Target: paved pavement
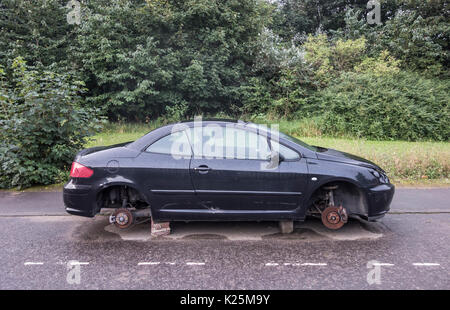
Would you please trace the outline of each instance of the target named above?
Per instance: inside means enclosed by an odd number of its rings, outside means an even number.
[[[289,235],[279,235],[276,223],[173,223],[171,236],[150,239],[148,224],[142,224],[121,232],[108,223],[107,216],[98,216],[94,219],[69,216],[64,212],[61,196],[59,192],[22,193],[0,192],[0,275],[0,289],[252,289],[450,289],[450,188],[439,189],[397,189],[390,213],[378,223],[369,223],[352,220],[342,230],[331,232],[324,228],[319,221],[313,219],[297,224],[294,233]]]

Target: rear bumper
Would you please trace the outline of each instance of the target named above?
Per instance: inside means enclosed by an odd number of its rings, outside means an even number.
[[[97,212],[97,208],[96,204],[95,193],[92,189],[92,185],[86,185],[74,184],[71,179],[64,187],[63,192],[63,199],[65,207],[66,212],[70,214],[87,217],[94,217]]]
[[[368,212],[366,220],[372,221],[376,220],[384,216],[390,209],[390,205],[392,201],[395,191],[395,185],[388,183],[390,184],[382,184],[368,189],[367,194]]]

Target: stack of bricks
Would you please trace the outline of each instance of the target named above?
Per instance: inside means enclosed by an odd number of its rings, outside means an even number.
[[[151,219],[151,235],[154,236],[160,236],[169,235],[170,233],[170,222],[163,222],[157,223],[153,222],[153,219]]]

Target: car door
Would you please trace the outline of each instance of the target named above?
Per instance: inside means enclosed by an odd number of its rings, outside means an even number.
[[[198,205],[195,199],[195,194],[189,170],[192,153],[192,151],[185,131],[176,131],[164,136],[151,144],[146,149],[139,157],[140,165],[142,166],[143,176],[141,177],[150,193],[150,198],[153,216],[158,219],[175,219],[183,213],[183,210],[195,209]]]
[[[277,169],[278,173],[278,191],[286,193],[284,204],[292,205],[297,202],[297,215],[302,218],[305,214],[304,197],[305,196],[308,184],[308,167],[306,158],[303,158],[301,154],[295,150],[285,145],[278,138],[274,140],[270,140],[270,144],[272,153],[279,153],[282,160],[279,161]]]
[[[280,214],[284,212],[290,212],[298,207],[299,197],[298,192],[289,192],[292,186],[288,186],[287,182],[280,182],[280,169],[278,165],[271,166],[270,156],[271,152],[267,137],[233,124],[228,124],[223,126],[215,125],[211,126],[207,125],[190,130],[190,138],[194,153],[190,167],[192,180],[199,204],[217,214],[227,214],[239,218],[253,218],[251,214],[262,219],[266,216],[272,217],[276,214]],[[286,174],[289,180],[290,174]]]

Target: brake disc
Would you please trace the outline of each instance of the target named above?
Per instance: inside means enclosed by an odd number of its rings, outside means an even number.
[[[328,206],[328,207],[324,209],[321,216],[322,222],[327,228],[331,229],[336,230],[340,228],[345,224],[347,220],[345,211],[342,210],[345,210],[341,207],[332,206]]]
[[[114,218],[114,225],[119,228],[124,229],[129,227],[134,221],[134,219],[132,213],[127,209],[121,208],[119,209],[118,209],[113,213],[112,218]]]

